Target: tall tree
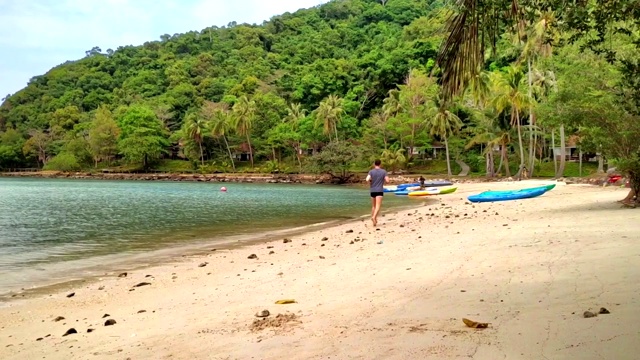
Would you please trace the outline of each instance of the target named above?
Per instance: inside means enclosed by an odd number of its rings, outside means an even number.
[[[249,150],[251,166],[253,169],[254,165],[253,149],[251,143],[251,134],[255,118],[256,108],[255,101],[251,100],[245,95],[245,96],[240,97],[233,107],[235,123],[235,128],[238,134],[246,137],[247,143]]]
[[[525,86],[525,78],[524,74],[520,68],[512,65],[503,73],[497,73],[494,77],[495,96],[491,102],[499,114],[509,108],[511,115],[511,125],[517,129],[520,158],[520,163],[517,177],[521,178],[522,172],[525,166],[525,159],[521,125],[521,115],[524,109],[528,108],[532,102],[525,89],[522,88]]]
[[[415,69],[411,69],[403,84],[399,86],[399,97],[401,109],[401,117],[403,124],[408,130],[407,134],[409,151],[408,158],[412,158],[416,144],[417,136],[421,134],[425,124],[425,119],[431,116],[430,111],[433,109],[428,105],[429,99],[437,95],[437,86],[434,79],[426,76],[423,72]]]
[[[344,112],[343,105],[344,99],[334,95],[330,95],[320,103],[316,111],[317,120],[323,124],[325,135],[328,135],[331,142],[331,133],[335,134],[335,140],[339,141],[338,130],[338,126]]]
[[[229,109],[228,105],[223,103],[215,103],[206,101],[201,110],[201,114],[208,122],[209,130],[213,138],[222,138],[224,142],[234,173],[236,169],[235,162],[229,144],[227,137],[227,134],[233,129],[235,121],[233,117],[233,114]]]
[[[94,166],[97,167],[99,161],[105,161],[110,162],[117,153],[117,143],[120,132],[120,130],[109,109],[102,104],[96,111],[88,133],[88,141],[94,162]]]
[[[191,140],[198,144],[200,156],[201,164],[204,165],[204,158],[203,145],[204,137],[207,131],[207,123],[205,119],[199,114],[195,113],[191,113],[185,118],[185,122],[183,124],[183,129],[186,136]]]
[[[535,82],[534,76],[541,73],[534,68],[538,59],[542,57],[549,57],[552,53],[552,43],[557,36],[552,30],[551,26],[555,21],[555,14],[551,11],[544,11],[539,13],[538,17],[535,22],[528,27],[521,37],[518,33],[518,41],[523,43],[523,47],[520,60],[527,63],[528,85],[528,96],[533,99]],[[536,115],[532,101],[529,107],[529,163],[530,175],[533,176],[535,169],[535,151],[537,139],[537,131],[533,131],[536,125]]]
[[[292,133],[297,134],[297,140],[293,142],[293,145],[300,171],[302,173],[302,164],[301,159],[302,145],[300,136],[297,133],[301,122],[306,116],[306,112],[299,103],[290,104],[287,110],[287,115],[284,120],[286,122],[291,126]]]
[[[52,140],[51,135],[40,130],[31,130],[29,133],[30,137],[24,144],[23,149],[24,155],[36,155],[38,163],[42,163],[44,167],[49,159],[49,154],[48,150]]]
[[[450,105],[443,100],[441,96],[436,96],[433,103],[436,110],[435,116],[429,118],[426,122],[429,133],[433,136],[437,136],[444,140],[445,144],[446,159],[448,175],[450,178],[452,175],[450,159],[448,139],[459,131],[463,125],[463,124],[459,117],[454,113],[450,111]]]
[[[169,143],[167,137],[167,132],[164,125],[150,108],[140,105],[133,105],[123,110],[122,114],[118,119],[118,125],[121,130],[120,137],[118,144],[120,151],[128,161],[133,162],[142,163],[143,169],[148,169],[149,163],[160,158],[162,154],[166,153]]]

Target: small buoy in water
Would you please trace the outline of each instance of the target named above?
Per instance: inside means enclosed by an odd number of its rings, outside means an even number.
[[[220,191],[225,192],[227,191],[227,188],[225,187],[221,187]]]

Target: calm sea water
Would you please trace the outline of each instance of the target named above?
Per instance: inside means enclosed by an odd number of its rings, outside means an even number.
[[[225,184],[229,189],[228,193],[219,192],[220,183],[192,183],[41,179],[0,178],[0,293],[45,282],[86,275],[92,270],[97,272],[134,256],[143,259],[144,255],[181,245],[209,244],[230,239],[250,240],[254,236],[278,229],[297,227],[333,220],[357,217],[369,213],[370,203],[367,190],[347,187],[273,184]],[[387,207],[408,205],[411,201],[387,195],[384,202]]]

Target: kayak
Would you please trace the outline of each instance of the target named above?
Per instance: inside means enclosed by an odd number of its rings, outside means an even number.
[[[424,186],[427,187],[434,187],[449,186],[453,185],[453,183],[449,181],[444,181],[444,180],[442,181],[437,181],[425,182]]]
[[[439,194],[441,195],[454,193],[457,189],[457,187],[455,187],[451,186],[453,187],[441,188]]]
[[[420,184],[418,183],[413,183],[409,184],[403,184],[397,185],[397,190],[405,190],[407,188],[411,187],[420,186]]]
[[[468,200],[472,202],[489,202],[504,201],[526,199],[539,196],[551,190],[555,187],[555,184],[518,190],[496,191],[488,191],[478,194],[469,196]]]
[[[433,187],[432,188],[428,188],[424,190],[413,191],[408,193],[408,196],[413,197],[417,197],[433,195],[437,195],[440,193],[440,189]]]

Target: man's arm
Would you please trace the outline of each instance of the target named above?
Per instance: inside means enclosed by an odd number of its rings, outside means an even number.
[[[370,172],[367,176],[365,181],[368,182],[370,182],[371,181],[371,177]]]
[[[387,173],[386,172],[385,170],[385,179],[384,177],[385,183],[389,183],[389,181],[390,181]]]

